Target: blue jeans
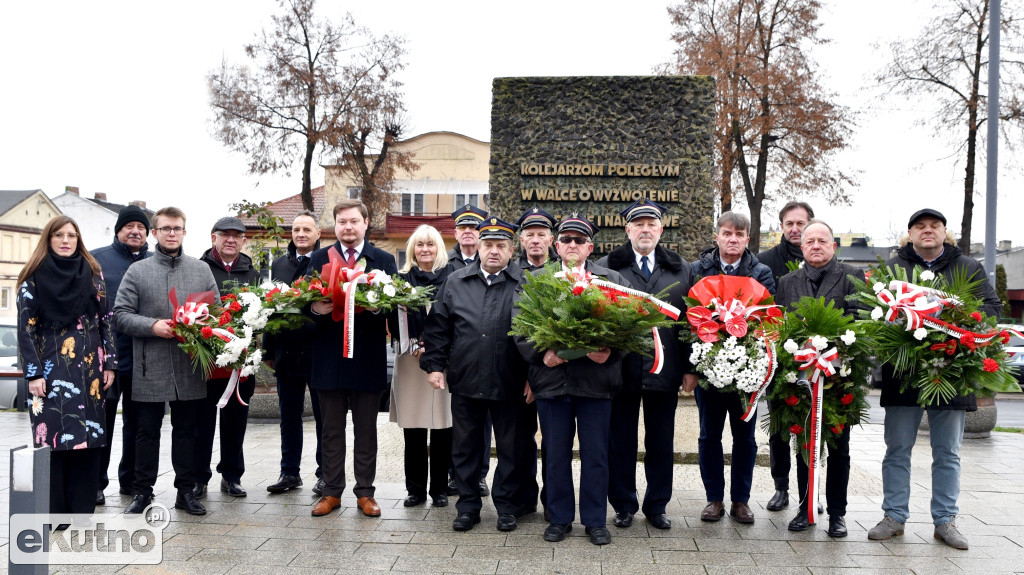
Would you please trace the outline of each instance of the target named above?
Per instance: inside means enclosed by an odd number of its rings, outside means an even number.
[[[924,410],[920,407],[891,406],[885,408],[884,437],[887,449],[882,464],[883,490],[884,497],[882,506],[885,513],[901,523],[905,523],[909,517],[909,502],[911,490],[911,456]],[[960,488],[960,460],[959,453],[962,442],[966,411],[929,409],[930,440],[932,451],[932,482],[931,515],[936,526],[949,522],[959,511],[957,504]]]

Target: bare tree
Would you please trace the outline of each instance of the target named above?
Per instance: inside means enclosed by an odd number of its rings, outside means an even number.
[[[989,0],[943,0],[935,2],[935,10],[941,12],[927,24],[916,38],[891,43],[892,61],[878,73],[877,80],[887,88],[884,98],[896,94],[903,96],[930,96],[939,104],[934,114],[920,122],[932,124],[937,136],[950,139],[957,150],[954,156],[962,159],[965,165],[963,217],[958,245],[965,254],[970,254],[977,159],[980,139],[984,140],[981,128],[987,119],[984,111],[987,105]],[[1012,147],[1020,136],[1020,129],[1024,124],[1024,93],[1021,82],[1024,65],[1020,46],[1021,32],[1019,19],[1014,14],[1020,7],[1014,3],[1003,0],[1001,14],[1002,52],[1000,90],[1000,130],[1006,143]]]
[[[414,169],[409,156],[391,148],[403,133],[401,84],[395,74],[403,69],[404,39],[387,36],[375,37],[347,14],[336,24],[315,14],[315,0],[280,0],[281,12],[272,17],[273,26],[258,33],[254,42],[244,48],[249,63],[233,66],[223,62],[219,70],[208,75],[217,138],[227,146],[248,156],[250,173],[259,174],[291,169],[301,159],[302,168],[301,195],[304,207],[312,211],[311,168],[317,153],[335,155],[343,172],[347,172],[361,183],[363,198],[371,209],[386,205],[396,166]]]
[[[851,112],[831,101],[832,96],[818,83],[816,66],[806,50],[826,41],[818,37],[820,3],[815,0],[693,0],[668,8],[675,29],[673,39],[678,45],[675,64],[669,67],[672,72],[715,76],[717,97],[716,138],[716,182],[723,211],[732,209],[734,190],[740,186],[751,216],[751,249],[756,251],[759,245],[762,207],[776,198],[819,195],[834,203],[848,203],[847,187],[853,184],[852,178],[835,167],[832,160],[836,152],[844,148],[853,125]],[[734,175],[741,181],[734,184]]]

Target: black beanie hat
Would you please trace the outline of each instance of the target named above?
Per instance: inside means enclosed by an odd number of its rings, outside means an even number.
[[[147,235],[149,234],[151,225],[149,219],[143,210],[139,207],[135,205],[128,205],[120,210],[115,226],[115,235],[129,222],[140,222],[145,226]]]

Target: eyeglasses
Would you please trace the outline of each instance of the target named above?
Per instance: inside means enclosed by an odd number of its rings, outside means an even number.
[[[79,234],[75,233],[56,232],[51,234],[51,238],[57,238],[62,241],[66,239],[72,241],[78,240],[78,235]]]
[[[246,236],[242,234],[236,232],[230,233],[220,231],[214,232],[218,237],[222,237],[237,240],[244,240]]]
[[[176,234],[180,234],[185,231],[185,227],[161,227],[155,229],[160,233],[165,235],[169,235],[172,233]]]
[[[578,245],[582,245],[587,243],[590,241],[589,238],[576,236],[562,236],[558,238],[559,243],[566,244],[574,243]]]

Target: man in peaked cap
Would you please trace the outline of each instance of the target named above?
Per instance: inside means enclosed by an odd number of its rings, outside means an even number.
[[[448,252],[449,265],[452,271],[458,270],[472,263],[476,258],[478,249],[479,235],[478,227],[482,224],[487,217],[487,212],[469,204],[468,203],[450,214],[455,221],[455,234],[457,245]]]
[[[491,495],[498,514],[497,527],[499,531],[515,531],[520,506],[516,499],[521,472],[517,470],[515,438],[519,411],[525,404],[522,394],[526,379],[526,365],[508,334],[511,328],[513,298],[523,278],[523,271],[511,260],[513,236],[518,226],[491,216],[478,225],[480,250],[475,262],[451,273],[438,292],[427,318],[423,333],[425,350],[420,359],[420,367],[428,373],[428,380],[437,390],[448,386],[452,394],[452,459],[459,498],[456,504],[458,514],[453,523],[454,531],[467,531],[480,521],[481,497],[478,487],[484,452],[485,423],[488,415],[492,421],[498,458]]]
[[[636,488],[636,459],[640,408],[642,402],[645,426],[645,448],[644,467],[647,483],[642,509],[649,523],[657,529],[669,529],[672,523],[665,512],[673,490],[674,428],[679,389],[686,379],[695,387],[697,380],[693,366],[689,363],[690,347],[679,340],[679,327],[660,329],[664,363],[660,374],[650,374],[654,359],[633,353],[623,359],[623,388],[612,401],[609,465],[610,471],[608,499],[615,511],[614,525],[623,529],[632,525],[634,514],[641,509]],[[640,199],[620,213],[626,222],[625,229],[629,241],[611,252],[597,263],[623,275],[633,287],[654,294],[669,287],[668,303],[685,310],[684,298],[692,286],[693,276],[690,265],[676,253],[658,245],[663,229],[662,216],[667,210],[662,206],[646,199]]]
[[[546,541],[559,542],[570,532],[575,515],[575,498],[572,473],[573,439],[578,429],[581,456],[580,517],[592,544],[605,545],[612,541],[606,526],[606,514],[608,490],[608,448],[612,399],[622,385],[622,352],[605,347],[573,360],[562,359],[554,349],[538,351],[528,339],[516,335],[516,343],[529,366],[529,384],[536,399],[542,432],[543,451],[548,454],[545,463],[546,508],[550,522],[543,536]],[[586,260],[593,250],[593,236],[599,229],[577,212],[563,219],[558,228],[557,250],[562,262],[562,271],[583,271],[624,286],[630,285],[619,273]]]
[[[548,262],[557,259],[557,252],[553,250],[554,230],[557,221],[551,214],[537,207],[525,211],[517,222],[519,229],[519,239],[521,250],[519,261],[520,267],[527,271],[533,271],[542,267]]]

